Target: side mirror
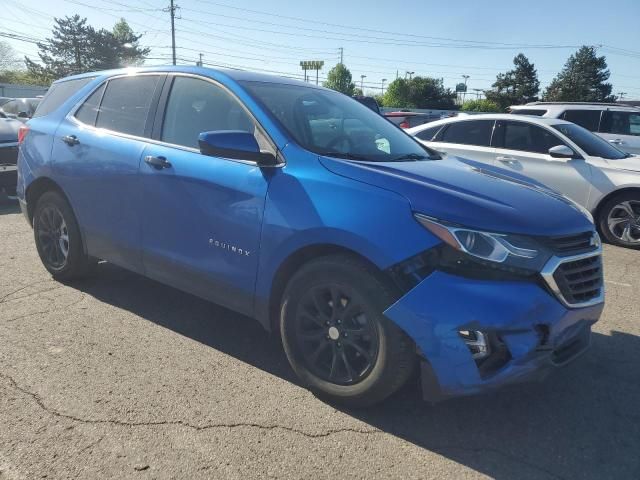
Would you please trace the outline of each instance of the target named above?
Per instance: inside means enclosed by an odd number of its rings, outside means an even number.
[[[29,118],[29,116],[27,112],[22,111],[17,114],[18,119],[19,118]]]
[[[574,151],[569,147],[565,145],[556,145],[558,146],[551,147],[548,151],[549,155],[554,158],[574,158],[576,155]]]
[[[276,164],[277,160],[272,154],[261,152],[258,144],[253,134],[246,131],[234,130],[222,130],[218,131],[203,132],[199,134],[198,141],[201,153],[204,155],[242,160],[254,161],[263,166]]]

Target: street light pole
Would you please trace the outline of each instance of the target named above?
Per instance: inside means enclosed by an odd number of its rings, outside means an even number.
[[[470,77],[470,76],[465,74],[461,76],[464,80],[465,89],[463,92],[462,104],[464,102],[466,98],[466,91],[467,81]]]
[[[412,77],[415,72],[413,71],[407,71],[406,74],[407,75],[409,75],[409,81],[413,80],[412,79]],[[405,80],[406,78],[406,77],[405,75]]]
[[[388,79],[384,78],[381,81],[381,92],[384,96],[384,85],[387,80]]]
[[[364,96],[363,83],[365,77],[366,79],[366,75],[361,75],[361,91]]]

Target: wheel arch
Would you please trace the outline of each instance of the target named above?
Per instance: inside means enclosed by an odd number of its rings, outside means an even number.
[[[320,257],[339,254],[347,255],[357,259],[369,267],[387,281],[394,286],[391,278],[373,262],[362,254],[341,245],[326,243],[303,246],[287,256],[277,269],[273,277],[268,301],[266,318],[259,318],[265,327],[274,332],[278,332],[279,328],[279,309],[286,286],[289,281],[301,267],[310,261]]]
[[[27,212],[30,224],[33,222],[33,214],[39,198],[47,191],[55,191],[63,195],[70,205],[69,199],[60,185],[50,178],[48,177],[39,177],[29,184],[25,193],[25,198],[27,205]]]
[[[629,186],[620,188],[610,192],[599,199],[595,207],[592,212],[594,218],[594,222],[598,225],[599,221],[599,217],[601,212],[602,207],[611,199],[619,195],[634,192],[640,194],[640,186]]]

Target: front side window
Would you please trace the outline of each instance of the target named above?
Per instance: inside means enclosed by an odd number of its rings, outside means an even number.
[[[329,90],[292,84],[244,81],[242,84],[256,100],[272,115],[300,146],[317,154],[355,160],[372,161],[390,161],[419,160],[438,157],[436,153],[425,147],[381,116],[355,100],[342,94]]]
[[[564,123],[551,126],[567,137],[572,141],[589,156],[599,157],[607,159],[619,159],[626,158],[628,155],[593,133],[577,125]]]
[[[640,113],[619,111],[606,111],[603,116],[603,120],[600,131],[602,133],[608,133],[622,135],[631,135],[640,136]]]
[[[562,116],[563,119],[581,126],[591,131],[598,131],[600,121],[601,111],[599,110],[566,110]]]
[[[424,141],[433,141],[435,136],[442,127],[440,126],[436,126],[434,127],[427,128],[423,130],[422,130],[414,135],[418,138]]]
[[[34,118],[47,115],[59,107],[68,99],[96,77],[85,77],[79,79],[71,80],[55,83],[51,86],[35,111]]]
[[[523,122],[506,122],[504,130],[504,148],[507,149],[537,153],[548,154],[548,150],[552,147],[565,144],[557,136],[541,127]]]
[[[222,88],[210,82],[196,78],[179,76],[174,79],[167,105],[162,129],[161,140],[168,143],[194,148],[198,148],[198,137],[199,133],[224,130],[238,130],[255,133],[255,125],[252,119],[234,97]]]
[[[448,143],[469,145],[478,146],[490,146],[492,132],[494,124],[494,120],[472,120],[456,122],[451,124],[447,127],[442,136],[442,142]]]
[[[156,75],[139,75],[135,76],[116,78],[108,81],[97,117],[96,126],[114,131],[136,136],[143,136],[150,106],[161,77]]]
[[[18,100],[13,100],[4,104],[2,108],[5,113],[11,115],[17,115],[19,112],[19,105],[20,107]]]

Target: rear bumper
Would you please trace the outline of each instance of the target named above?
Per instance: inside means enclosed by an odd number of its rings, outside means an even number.
[[[511,384],[544,378],[550,371],[575,359],[587,349],[590,343],[591,325],[598,320],[604,306],[603,302],[582,308],[567,308],[540,285],[528,282],[502,282],[468,279],[436,271],[386,310],[385,314],[407,332],[416,343],[422,359],[422,382],[425,399],[435,401],[448,397],[480,393]],[[481,331],[500,341],[501,358],[491,370],[479,368],[469,349],[459,334],[460,330]]]

